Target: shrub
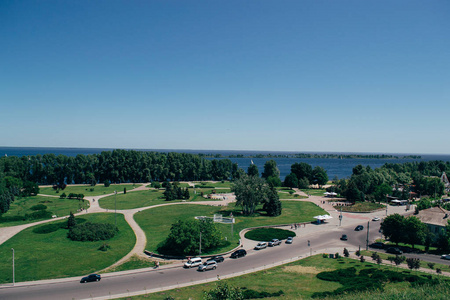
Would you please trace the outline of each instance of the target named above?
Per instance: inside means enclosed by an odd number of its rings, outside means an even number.
[[[324,253],[322,254],[323,258],[328,258],[329,257],[328,254]]]
[[[97,223],[86,222],[86,223],[81,224],[74,227],[69,230],[68,237],[69,238],[74,241],[92,241],[107,240],[112,238],[117,233],[118,229],[117,227],[111,224]]]
[[[51,224],[47,224],[40,226],[37,227],[33,229],[33,233],[40,234],[45,234],[57,231],[59,229],[64,228],[64,224],[62,223],[53,223]]]
[[[43,219],[47,219],[52,217],[52,213],[46,210],[38,210],[40,211],[36,211],[30,214],[26,214],[25,217],[25,219],[30,220]]]
[[[359,257],[361,255],[360,250],[358,250],[355,252],[355,256],[356,255]]]
[[[43,210],[47,209],[47,206],[42,204],[38,204],[33,206],[29,209],[36,211],[41,210]]]
[[[64,193],[63,192],[60,196],[60,199],[63,199],[67,197],[68,196]]]
[[[344,247],[343,253],[345,257],[349,257],[349,251],[345,248]]]
[[[428,267],[433,270],[435,265],[435,263],[433,263],[429,262],[428,264],[427,262]]]
[[[284,294],[285,293],[281,290],[277,292],[272,293],[266,292],[265,291],[259,292],[254,290],[248,289],[244,289],[242,290],[243,294],[243,298],[246,299],[256,299],[261,298],[278,297]]]
[[[110,182],[107,178],[105,181],[104,179],[104,187],[109,187],[110,186]]]
[[[159,189],[161,186],[162,185],[158,182],[154,181],[151,183],[151,187],[156,188],[154,189]]]
[[[105,243],[103,243],[99,248],[98,250],[106,252],[107,250],[111,248],[111,246],[109,244]]]
[[[294,232],[287,230],[275,228],[259,228],[246,232],[245,234],[245,238],[257,241],[269,241],[276,238],[280,240],[285,239],[288,237],[294,237],[296,236],[295,232]]]
[[[365,262],[365,260],[364,256],[360,256],[360,262],[363,262],[361,263]]]

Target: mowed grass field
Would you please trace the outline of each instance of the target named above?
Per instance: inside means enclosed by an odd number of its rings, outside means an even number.
[[[62,216],[66,216],[70,214],[70,212],[76,213],[80,207],[87,208],[88,206],[88,202],[83,200],[69,199],[60,199],[56,197],[34,196],[29,197],[17,198],[11,204],[10,208],[7,213],[2,214],[2,217],[6,217],[25,216],[26,214],[30,214],[36,211],[30,208],[36,205],[41,204],[47,206],[46,210],[51,212],[53,215]],[[0,217],[0,227],[12,226],[36,222],[43,219],[33,220],[18,221],[8,222],[2,222]]]
[[[113,195],[103,198],[99,199],[100,207],[107,209],[115,209],[115,197],[117,202],[117,209],[132,209],[141,207],[145,207],[159,204],[166,203],[163,193],[165,191],[163,190],[150,189],[141,191],[128,192],[125,194],[121,194]]]
[[[222,279],[219,283],[225,283],[229,285],[243,289],[251,289],[260,292],[265,292],[274,293],[282,290],[284,294],[280,297],[266,298],[269,299],[284,299],[289,300],[306,299],[310,299],[314,292],[319,292],[333,291],[343,286],[337,282],[318,279],[316,275],[321,272],[354,267],[358,271],[371,268],[377,268],[394,270],[394,268],[383,266],[379,266],[369,263],[360,263],[359,261],[345,258],[335,259],[324,258],[320,255],[315,255],[301,260],[265,270],[228,279]],[[177,300],[186,299],[203,299],[203,293],[216,287],[219,281],[205,284],[182,288],[140,296],[123,298],[122,299],[142,300],[147,299],[163,300],[170,296]],[[408,282],[402,282],[398,283],[389,283],[384,286],[385,291],[395,290],[403,293],[413,290]],[[416,298],[386,298],[382,297],[382,292],[378,291],[374,291],[375,294],[380,294],[381,297],[371,298],[369,299],[418,299]],[[347,298],[343,295],[326,298],[329,299],[338,299]],[[426,299],[449,299],[444,297],[428,298]]]
[[[46,226],[46,224],[34,226],[24,230],[7,241],[0,246],[0,283],[12,283],[12,247],[15,251],[15,278],[17,282],[85,275],[106,268],[127,254],[135,245],[135,235],[121,214],[117,214],[117,224],[119,231],[114,238],[106,241],[86,242],[76,242],[67,238],[68,229],[62,229],[49,233],[41,234],[33,232],[34,227]],[[114,213],[102,213],[100,214],[87,214],[76,218],[82,218],[95,223],[114,223]],[[107,243],[111,248],[105,252],[98,250],[103,243]],[[54,222],[68,222],[64,220]]]
[[[221,214],[227,218],[232,212],[236,222],[233,226],[233,235],[231,235],[231,224],[216,224],[230,243],[228,247],[224,249],[218,249],[213,253],[219,253],[230,250],[238,245],[239,237],[239,232],[243,229],[250,227],[308,222],[313,221],[313,216],[320,214],[325,214],[326,212],[316,205],[310,202],[290,201],[282,201],[283,208],[282,215],[275,217],[269,217],[264,215],[256,214],[253,216],[242,216],[240,207],[235,207],[234,203],[226,207],[221,207],[181,203],[182,204],[157,207],[142,211],[135,215],[135,220],[146,233],[147,239],[147,244],[146,249],[153,252],[156,252],[158,245],[167,238],[172,224],[180,220],[192,219],[196,216],[204,216],[213,217],[214,214]]]
[[[40,187],[40,194],[50,195],[54,195],[58,196],[64,193],[67,195],[71,193],[78,194],[83,194],[86,196],[96,196],[110,194],[115,192],[113,191],[122,192],[126,187],[127,192],[142,185],[143,184],[112,184],[108,187],[106,187],[102,184],[98,184],[94,186],[88,185],[69,185],[63,190],[59,190],[58,192],[51,187]]]

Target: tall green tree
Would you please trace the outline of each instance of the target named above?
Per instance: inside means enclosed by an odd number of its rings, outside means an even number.
[[[255,164],[251,164],[248,168],[247,173],[248,176],[252,176],[259,177],[259,172],[258,168]]]
[[[385,183],[384,183],[381,185],[377,186],[374,195],[376,200],[380,202],[385,202],[387,198],[386,197],[390,194],[392,193],[392,187]]]
[[[405,239],[406,233],[405,220],[404,216],[398,214],[394,214],[386,217],[381,224],[381,228],[383,235],[391,241],[398,245],[398,243],[404,241]]]
[[[268,216],[277,216],[281,215],[282,209],[282,205],[280,199],[279,201],[279,196],[274,186],[270,186],[269,188],[270,192],[268,194],[268,202],[264,203],[263,210],[265,210]]]
[[[279,179],[280,173],[280,172],[277,166],[277,164],[275,160],[268,160],[270,161],[266,161],[264,165],[264,170],[262,174],[261,173],[261,177],[267,179],[270,177],[278,177]]]
[[[415,245],[419,244],[423,244],[425,240],[427,230],[427,226],[423,223],[418,218],[414,216],[410,216],[404,220],[405,235],[404,242],[411,244],[413,249]]]
[[[256,176],[250,176],[246,175],[241,178],[235,181],[232,190],[236,196],[236,206],[241,206],[243,210],[243,215],[251,215],[255,212],[257,204],[268,202],[270,190],[264,179]]]
[[[285,187],[296,188],[298,187],[298,180],[297,176],[293,173],[290,173],[285,177],[284,184]]]
[[[328,176],[326,171],[323,167],[317,166],[313,169],[312,175],[313,177],[313,184],[317,184],[319,187],[320,188],[328,182]]]
[[[309,182],[312,182],[313,178],[313,170],[311,166],[309,164],[302,162],[299,163],[295,163],[292,165],[291,166],[291,173],[293,173],[297,176],[298,180],[302,179],[303,178],[307,178]]]

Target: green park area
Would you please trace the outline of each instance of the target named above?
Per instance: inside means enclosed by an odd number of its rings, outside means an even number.
[[[333,206],[338,210],[342,209],[342,211],[347,212],[372,212],[377,210],[381,210],[385,208],[385,205],[380,204],[375,202],[357,202],[350,206]]]
[[[94,186],[88,185],[69,185],[63,190],[56,190],[51,187],[40,187],[40,194],[50,195],[54,195],[58,196],[64,192],[67,196],[71,193],[76,194],[82,194],[85,196],[97,196],[109,194],[114,193],[114,191],[123,192],[125,187],[129,191],[142,185],[143,184],[112,184],[106,188],[103,184],[98,184]]]
[[[165,191],[163,190],[150,189],[141,191],[128,192],[125,194],[121,194],[113,195],[103,198],[99,199],[99,203],[102,208],[107,209],[115,209],[115,200],[117,203],[117,209],[131,209],[150,206],[159,204],[166,203],[163,192]]]
[[[78,209],[88,207],[87,201],[74,199],[60,199],[56,197],[34,196],[22,197],[16,199],[11,205],[9,210],[0,216],[0,227],[14,226],[52,218],[53,215],[59,216],[66,216],[70,214],[70,212],[76,213]]]
[[[142,211],[135,215],[135,220],[147,234],[147,244],[146,249],[152,252],[156,252],[159,244],[165,240],[169,234],[172,224],[180,220],[190,220],[197,216],[202,216],[213,217],[214,214],[221,214],[225,217],[229,217],[231,212],[235,218],[235,224],[233,224],[233,234],[231,234],[231,224],[226,224],[216,223],[223,236],[227,238],[229,245],[215,250],[214,253],[220,253],[232,249],[238,245],[239,237],[239,232],[243,229],[251,227],[308,222],[313,221],[313,216],[327,213],[316,205],[309,202],[287,201],[282,202],[283,209],[281,215],[276,217],[270,217],[262,213],[257,213],[252,216],[242,216],[240,207],[236,207],[234,203],[224,207],[208,206],[189,204],[184,204],[158,207]]]
[[[274,295],[269,299],[286,299],[290,300],[315,298],[320,299],[342,299],[347,300],[360,299],[373,300],[390,299],[448,299],[450,295],[450,285],[448,280],[444,280],[438,276],[387,266],[379,266],[375,264],[342,257],[338,259],[325,258],[320,255],[315,255],[301,260],[257,272],[205,284],[128,298],[134,300],[146,299],[150,298],[155,300],[172,299],[204,299],[204,293],[224,285],[234,288],[240,288],[244,295],[251,295],[254,299],[258,295]],[[431,298],[427,295],[438,295],[438,297]]]
[[[303,196],[298,194],[291,193],[287,191],[277,191],[278,195],[281,200],[292,199],[304,199],[308,198],[307,196]]]
[[[126,222],[123,215],[117,214],[117,221],[118,231],[114,237],[105,241],[72,241],[67,236],[68,232],[66,228],[67,220],[48,223],[27,228],[0,245],[0,266],[0,283],[12,283],[12,252],[10,248],[14,248],[15,260],[15,278],[17,282],[76,276],[80,276],[101,270],[113,264],[131,251],[135,243],[135,236],[132,230]],[[88,214],[75,218],[78,223],[86,222],[115,224],[114,213],[102,213],[100,214]],[[104,244],[108,246],[105,252],[101,250]]]

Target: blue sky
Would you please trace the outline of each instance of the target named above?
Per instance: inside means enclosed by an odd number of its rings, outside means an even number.
[[[4,1],[0,1],[0,146],[141,148],[148,149],[260,150],[285,151],[420,153],[449,153],[450,73],[450,1],[264,1]]]

